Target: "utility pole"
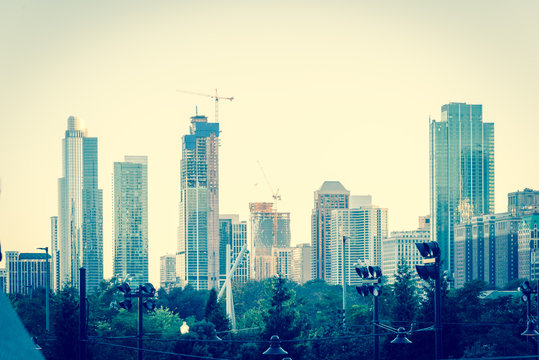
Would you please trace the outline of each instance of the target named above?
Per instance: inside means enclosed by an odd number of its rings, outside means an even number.
[[[436,259],[434,265],[436,270],[435,289],[435,337],[435,359],[437,360],[442,358],[442,336],[441,313],[441,285],[440,262],[440,256],[434,258]]]
[[[41,248],[36,248],[39,250],[44,250],[46,254],[46,272],[47,276],[46,281],[46,293],[45,297],[46,309],[46,331],[50,333],[50,307],[49,303],[50,291],[50,265],[49,260],[48,247],[43,247]]]
[[[374,360],[379,360],[380,358],[379,337],[378,333],[379,315],[379,309],[378,296],[374,296],[373,299],[373,303],[374,307],[373,312],[374,312],[373,317],[373,323],[374,343]]]
[[[87,341],[86,301],[86,269],[82,266],[79,271],[80,271],[79,280],[79,360],[87,360],[87,355],[86,351],[87,346],[86,339]]]

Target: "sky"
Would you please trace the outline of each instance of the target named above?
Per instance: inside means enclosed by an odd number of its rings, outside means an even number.
[[[278,211],[291,212],[292,244],[310,242],[310,220],[314,193],[325,180],[339,180],[353,195],[372,194],[374,203],[389,210],[389,231],[416,229],[418,216],[429,214],[428,141],[428,120],[440,118],[440,106],[451,101],[483,104],[483,121],[495,123],[495,196],[497,213],[507,210],[507,193],[528,187],[539,189],[537,100],[539,96],[539,21],[539,2],[533,0],[507,1],[319,1],[99,1],[0,1],[0,240],[3,250],[35,251],[36,247],[50,245],[50,216],[58,214],[57,178],[61,177],[61,144],[70,114],[84,119],[89,135],[99,139],[99,185],[104,191],[104,276],[112,276],[112,164],[128,155],[148,155],[150,281],[159,284],[159,256],[176,251],[179,204],[179,169],[182,135],[186,134],[195,108],[214,122],[214,104],[210,98],[176,91],[184,90],[235,98],[220,102],[220,213],[235,213],[247,221],[249,202],[272,201],[272,194],[258,163],[262,165],[270,183],[282,196]]]

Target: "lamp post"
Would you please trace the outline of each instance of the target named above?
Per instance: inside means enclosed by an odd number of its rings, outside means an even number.
[[[131,298],[138,298],[138,316],[137,320],[138,324],[137,330],[138,348],[138,360],[143,360],[143,307],[151,311],[155,308],[155,303],[151,298],[153,298],[155,294],[155,288],[150,282],[143,285],[139,285],[136,291],[132,292],[128,283],[123,283],[116,288],[124,294],[124,301],[120,302],[119,306],[127,310],[128,310],[132,307]],[[148,298],[146,301],[143,301],[144,298]]]
[[[435,282],[434,314],[435,347],[435,360],[442,358],[442,337],[441,314],[441,287],[440,264],[441,251],[437,242],[434,241],[430,242],[416,243],[415,245],[424,259],[423,260],[424,265],[416,265],[416,269],[419,276],[424,280],[433,279]]]
[[[289,353],[288,352],[281,348],[280,344],[281,342],[278,335],[272,335],[270,341],[270,345],[268,349],[262,354],[264,355],[277,356],[287,355]]]
[[[382,294],[382,289],[380,285],[382,274],[380,267],[376,266],[375,267],[369,266],[358,266],[357,264],[355,268],[358,275],[360,276],[362,285],[356,287],[357,292],[362,296],[368,296],[370,292],[373,296],[373,323],[374,345],[374,360],[379,360],[380,356],[379,351],[379,336],[378,334],[379,318],[378,297]]]
[[[46,255],[46,271],[47,275],[46,280],[46,292],[45,296],[46,314],[46,331],[50,333],[50,307],[49,303],[50,283],[50,265],[49,260],[48,247],[39,247],[38,250],[44,250]]]

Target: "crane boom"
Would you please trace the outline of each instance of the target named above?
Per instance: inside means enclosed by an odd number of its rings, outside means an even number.
[[[215,95],[205,94],[206,93],[201,93],[185,90],[181,90],[177,89],[176,91],[179,92],[194,95],[202,96],[210,98],[210,99],[214,100],[215,104],[215,112],[214,116],[215,118],[215,122],[219,122],[219,100],[227,100],[231,101],[234,100],[234,97],[224,97],[218,96],[218,93],[216,88],[215,91]]]

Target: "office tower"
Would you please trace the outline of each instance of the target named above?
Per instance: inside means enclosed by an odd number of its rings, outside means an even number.
[[[274,271],[272,251],[272,247],[286,248],[290,246],[290,213],[277,212],[272,203],[250,203],[251,245],[251,278],[258,280],[262,280],[275,275]]]
[[[325,181],[320,188],[314,194],[314,206],[311,219],[311,229],[312,261],[313,279],[322,279],[328,282],[331,280],[331,211],[334,209],[345,209],[349,208],[349,203],[350,193],[339,181]]]
[[[189,284],[198,290],[219,288],[219,204],[218,195],[219,184],[218,169],[219,123],[208,123],[207,117],[197,114],[191,118],[190,134],[182,136],[182,158],[180,164],[180,218],[178,232],[177,272],[178,279],[181,286]]]
[[[280,276],[287,279],[292,279],[292,252],[293,248],[287,247],[272,247],[271,251],[272,253],[272,276]]]
[[[165,289],[168,291],[174,287],[176,283],[176,254],[168,254],[160,257],[160,287]]]
[[[298,283],[298,284],[302,284],[308,281],[312,280],[312,246],[309,244],[303,243],[305,244],[300,244],[293,248],[292,249],[292,280]]]
[[[518,229],[518,277],[533,280],[539,280],[539,213],[523,217]]]
[[[220,264],[221,286],[225,282],[227,273],[231,268],[240,254],[242,248],[247,242],[247,221],[239,221],[239,215],[231,214],[223,215],[225,214],[219,216],[220,228]],[[250,260],[247,250],[243,255],[236,269],[232,278],[232,282],[239,283],[245,283],[250,280]],[[226,254],[227,245],[230,245],[230,256],[227,264],[227,252]]]
[[[0,292],[5,293],[7,292],[7,269],[5,268],[0,268]]]
[[[148,187],[147,156],[125,156],[124,162],[114,162],[113,199],[113,207],[114,211],[113,228],[114,249],[113,258],[113,276],[121,280],[128,278],[133,287],[148,282]]]
[[[68,126],[62,144],[63,155],[62,176],[59,180],[58,248],[59,254],[53,267],[60,270],[60,286],[70,286],[79,287],[79,267],[86,267],[87,287],[89,293],[96,289],[103,278],[103,243],[102,190],[98,188],[98,155],[97,138],[88,137],[82,122],[79,118],[71,116],[68,120]]]
[[[382,247],[382,273],[386,278],[388,283],[394,283],[399,264],[404,261],[416,278],[419,278],[416,273],[415,265],[419,265],[423,264],[423,259],[416,247],[415,243],[427,242],[430,241],[430,229],[428,221],[428,216],[419,216],[419,226],[416,230],[400,231],[393,231],[387,239],[383,240]]]
[[[372,205],[368,205],[363,207],[346,209],[334,209],[331,213],[331,259],[330,257],[331,272],[330,283],[334,285],[342,284],[343,268],[343,236],[346,237],[345,246],[345,280],[348,285],[359,285],[360,280],[355,271],[355,264],[364,264],[372,266],[382,266],[382,242],[387,236],[387,217],[388,212],[386,208],[382,208]]]
[[[432,239],[439,243],[441,250],[442,267],[452,274],[455,270],[454,229],[457,224],[469,222],[472,217],[482,214],[489,214],[494,212],[494,123],[483,123],[482,105],[472,105],[464,103],[450,103],[442,106],[441,121],[432,120],[429,124],[430,150],[430,197],[431,207]]]
[[[526,187],[523,191],[519,191],[513,192],[508,194],[508,211],[512,216],[520,217],[529,216],[539,212],[539,192]]]
[[[499,288],[506,286],[511,281],[518,278],[519,262],[519,247],[518,235],[521,219],[511,216],[510,213],[492,214],[473,217],[469,223],[455,225],[455,268],[454,275],[455,287],[461,287],[467,282],[478,279],[485,281],[490,285]]]
[[[31,295],[35,289],[42,288],[46,289],[47,279],[47,257],[45,253],[21,253],[17,251],[5,251],[6,259],[7,283],[7,293],[15,294],[16,293],[27,295]]]
[[[50,217],[51,225],[51,245],[50,249],[51,261],[51,289],[56,292],[60,289],[60,267],[59,269],[60,262],[58,261],[59,257],[58,230],[58,218],[59,217],[55,216]]]

